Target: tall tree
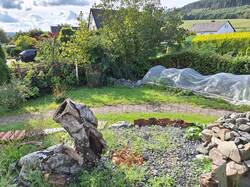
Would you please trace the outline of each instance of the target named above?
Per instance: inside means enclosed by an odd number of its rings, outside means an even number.
[[[0,43],[7,43],[8,42],[8,38],[6,33],[5,33],[3,29],[0,28]]]

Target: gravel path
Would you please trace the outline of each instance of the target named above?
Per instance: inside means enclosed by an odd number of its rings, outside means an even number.
[[[183,113],[198,114],[209,115],[218,117],[231,113],[230,111],[205,108],[194,106],[182,104],[163,104],[159,105],[151,104],[145,104],[141,105],[125,105],[107,106],[90,108],[94,111],[95,114],[120,113],[133,112],[178,112]],[[32,113],[26,113],[18,115],[12,116],[0,117],[0,125],[3,124],[13,123],[27,121],[31,119],[33,119],[38,120],[51,118],[55,110],[45,112],[41,113],[36,112]]]

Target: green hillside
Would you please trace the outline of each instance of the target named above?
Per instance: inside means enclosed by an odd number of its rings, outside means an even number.
[[[232,24],[236,30],[237,31],[250,31],[250,19],[219,19],[214,21],[227,21],[229,20]],[[198,23],[210,22],[213,20],[184,20],[184,22],[183,26],[185,29],[189,29],[191,28],[193,24]]]
[[[201,1],[194,2],[187,5],[182,8],[190,10],[197,9],[202,9],[206,8],[211,9],[217,9],[226,8],[237,7],[241,6],[250,5],[250,1],[248,0],[199,0]]]
[[[245,18],[246,19],[250,19],[250,1],[248,0],[201,0],[196,2],[188,4],[181,9],[181,12],[183,16],[183,19],[187,20],[200,19],[241,19]]]

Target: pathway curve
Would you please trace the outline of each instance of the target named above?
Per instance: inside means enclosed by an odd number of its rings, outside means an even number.
[[[175,112],[194,114],[198,114],[214,116],[218,117],[231,113],[231,111],[221,110],[206,108],[202,108],[197,106],[193,106],[182,104],[162,104],[158,105],[154,104],[143,104],[141,105],[121,105],[109,106],[95,107],[91,108],[94,113],[97,114],[117,113],[136,112],[170,112],[177,113]],[[55,111],[56,110],[51,110],[46,112],[40,113],[34,112],[36,113],[26,113],[14,116],[12,116],[0,117],[0,125],[3,124],[7,124],[11,123],[22,122],[30,120],[30,119],[39,120],[51,118]]]

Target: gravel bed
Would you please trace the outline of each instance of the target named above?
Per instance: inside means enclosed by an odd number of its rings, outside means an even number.
[[[132,142],[133,140],[129,138],[129,134],[132,131],[137,133],[139,137],[143,137],[147,141],[151,141],[148,140],[148,136],[153,133],[160,134],[162,133],[167,134],[169,141],[169,147],[165,149],[161,150],[155,150],[147,149],[143,150],[143,155],[145,162],[142,166],[146,168],[146,174],[144,183],[137,184],[136,186],[146,186],[147,180],[150,178],[160,176],[167,175],[173,178],[175,182],[175,186],[182,187],[192,187],[196,185],[200,174],[196,171],[198,166],[193,163],[194,159],[197,154],[196,147],[202,142],[198,141],[189,141],[184,138],[185,129],[174,127],[149,126],[145,127],[135,127],[125,128],[113,129],[114,133],[119,137],[124,137],[128,138],[128,142]]]

